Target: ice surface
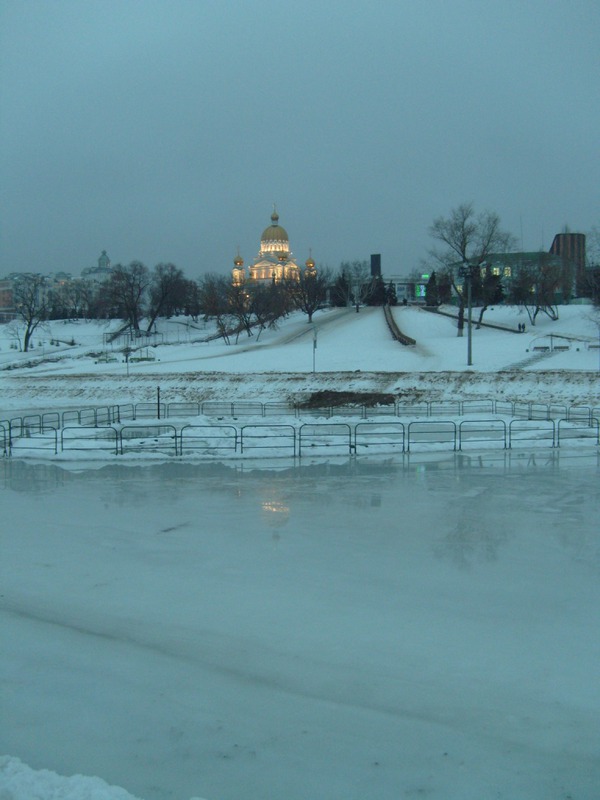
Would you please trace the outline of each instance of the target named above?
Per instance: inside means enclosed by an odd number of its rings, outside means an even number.
[[[78,470],[6,459],[2,463],[0,502],[9,511],[2,528],[1,673],[4,688],[0,748],[37,770],[44,768],[63,775],[95,775],[146,800],[281,798],[288,800],[396,800],[403,797],[478,800],[483,797],[532,798],[592,798],[600,784],[599,748],[600,566],[597,452],[553,451],[530,455],[524,452],[345,460],[300,466],[285,462],[239,467],[175,463]]]

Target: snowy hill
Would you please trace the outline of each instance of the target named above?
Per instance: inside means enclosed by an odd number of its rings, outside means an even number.
[[[556,322],[541,313],[533,329],[524,311],[509,306],[488,310],[483,322],[499,326],[472,330],[473,366],[467,368],[467,336],[457,337],[456,320],[412,307],[394,307],[394,318],[401,331],[416,340],[416,346],[405,347],[392,339],[381,308],[334,309],[317,312],[312,326],[301,313],[291,315],[278,328],[225,344],[210,325],[183,319],[160,321],[157,335],[129,342],[121,337],[109,343],[110,333],[118,329],[118,323],[51,321],[35,338],[35,348],[27,354],[17,351],[13,325],[0,325],[0,362],[3,389],[1,413],[27,408],[144,401],[153,398],[158,384],[171,401],[222,399],[296,399],[322,390],[390,392],[413,398],[441,399],[450,396],[504,397],[547,396],[569,402],[597,402],[597,375],[600,361],[598,314],[591,306],[564,306]],[[127,344],[134,348],[127,364],[123,353]],[[517,330],[523,322],[528,328],[523,334]]]

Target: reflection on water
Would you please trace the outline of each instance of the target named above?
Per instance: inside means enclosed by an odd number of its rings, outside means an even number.
[[[433,454],[413,454],[390,458],[350,458],[312,463],[293,461],[210,463],[162,462],[143,465],[124,462],[105,464],[95,469],[52,462],[36,463],[15,459],[4,459],[0,468],[0,488],[5,506],[9,506],[11,492],[44,497],[90,497],[88,505],[110,515],[111,520],[122,520],[130,513],[145,511],[160,531],[175,531],[186,525],[211,524],[213,531],[255,524],[293,535],[308,529],[341,530],[367,536],[390,537],[406,536],[410,530],[430,541],[431,553],[463,570],[482,562],[493,563],[510,540],[532,527],[551,532],[563,546],[597,564],[599,554],[591,552],[600,511],[593,481],[597,480],[599,453],[558,450],[543,453]],[[156,508],[155,521],[150,510]]]

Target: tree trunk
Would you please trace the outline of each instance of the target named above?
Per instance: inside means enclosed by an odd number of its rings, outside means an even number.
[[[457,329],[457,336],[462,338],[465,324],[465,307],[463,302],[459,306],[458,318]]]
[[[30,341],[33,333],[28,326],[25,331],[24,335],[23,346],[23,352],[28,352],[29,348]]]
[[[485,305],[481,308],[478,320],[476,325],[476,329],[480,329],[482,321],[484,314],[488,307],[489,306]]]

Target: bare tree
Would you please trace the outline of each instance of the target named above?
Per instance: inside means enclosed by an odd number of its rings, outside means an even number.
[[[600,266],[600,226],[594,226],[586,236],[586,256],[587,266],[591,267],[596,266]]]
[[[185,279],[184,284],[184,313],[189,316],[191,316],[194,322],[197,322],[200,314],[202,310],[201,305],[200,287],[196,280],[189,279]]]
[[[556,261],[555,257],[548,253],[540,252],[535,261],[531,261],[518,265],[515,276],[511,282],[509,298],[511,302],[522,306],[526,309],[531,325],[535,325],[536,319],[540,311],[544,313],[553,320],[558,320],[558,309],[555,298],[557,292],[561,285],[563,278],[562,265]]]
[[[150,283],[149,271],[145,265],[138,261],[133,261],[128,266],[116,265],[113,270],[105,285],[108,298],[121,318],[137,333],[140,329],[140,322],[144,314],[146,296]]]
[[[246,289],[244,284],[238,284],[228,283],[226,291],[227,307],[228,314],[233,318],[235,325],[236,338],[235,343],[237,344],[241,331],[246,331],[248,337],[253,336],[252,327],[252,322],[251,295]]]
[[[45,287],[45,278],[40,275],[26,274],[19,277],[15,283],[13,291],[14,304],[19,318],[23,321],[25,328],[23,338],[23,351],[28,353],[32,336],[38,327],[48,316],[48,308]]]
[[[450,280],[459,300],[458,327],[458,336],[463,334],[466,298],[462,289],[459,267],[469,270],[469,276],[471,280],[479,276],[481,266],[492,253],[504,253],[513,250],[516,245],[516,241],[513,235],[501,229],[499,216],[494,212],[486,211],[476,214],[472,203],[464,203],[451,211],[449,217],[436,218],[429,229],[429,235],[443,246],[441,250],[434,249],[430,251],[431,256],[441,267]]]
[[[219,333],[226,344],[230,344],[228,329],[228,315],[229,311],[228,298],[228,291],[230,284],[224,276],[212,274],[206,274],[199,285],[199,306],[206,321],[211,318],[214,319]]]
[[[184,278],[183,271],[171,263],[159,263],[153,270],[149,289],[148,318],[147,332],[150,332],[158,316],[171,316],[174,312],[183,308],[185,304],[185,298],[186,282]]]
[[[308,323],[311,323],[314,312],[325,302],[327,295],[327,290],[331,282],[331,275],[329,270],[325,269],[317,272],[300,271],[298,279],[290,279],[285,284],[285,290],[292,307],[305,313],[308,317]]]
[[[250,301],[250,308],[253,315],[254,324],[258,327],[257,342],[263,330],[267,328],[276,328],[279,320],[286,316],[288,312],[288,300],[283,287],[276,282],[272,282],[267,285],[261,285],[252,289]]]

